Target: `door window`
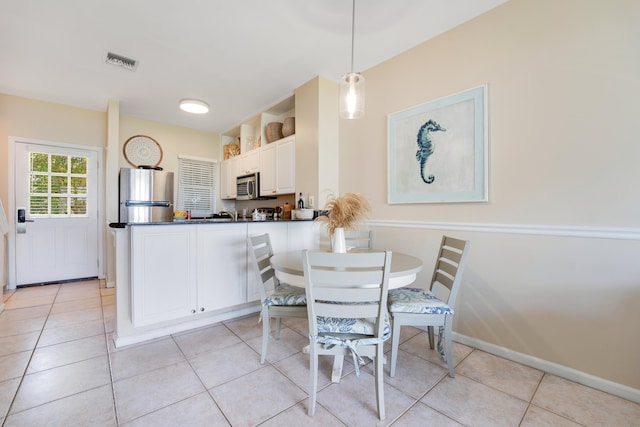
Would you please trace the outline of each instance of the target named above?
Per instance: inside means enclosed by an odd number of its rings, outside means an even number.
[[[29,156],[29,212],[30,216],[41,218],[70,217],[87,217],[87,158],[82,156],[31,152]]]

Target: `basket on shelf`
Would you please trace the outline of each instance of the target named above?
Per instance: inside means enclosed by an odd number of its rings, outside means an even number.
[[[283,137],[287,137],[291,135],[295,134],[295,117],[288,117],[284,119],[282,130]]]
[[[227,144],[223,146],[224,152],[224,160],[226,160],[232,157],[234,157],[240,154],[240,146],[237,144]]]
[[[283,138],[282,129],[284,123],[276,122],[271,122],[266,125],[265,132],[265,136],[268,143],[270,143]]]

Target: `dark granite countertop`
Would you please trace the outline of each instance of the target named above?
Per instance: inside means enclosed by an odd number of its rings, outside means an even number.
[[[137,226],[160,225],[164,225],[207,224],[213,224],[220,225],[227,224],[250,223],[275,223],[298,222],[310,222],[314,219],[288,220],[290,219],[274,220],[264,220],[242,219],[235,221],[231,220],[209,219],[191,219],[187,220],[164,222],[134,223],[110,223],[108,227],[115,228],[124,228],[127,226]]]

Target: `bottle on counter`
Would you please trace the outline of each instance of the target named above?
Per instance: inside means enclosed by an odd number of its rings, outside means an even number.
[[[298,209],[303,209],[304,207],[304,202],[302,197],[302,193],[300,191],[300,196],[298,202]]]

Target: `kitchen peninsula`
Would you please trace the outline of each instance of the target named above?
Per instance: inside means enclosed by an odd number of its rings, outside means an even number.
[[[116,318],[113,338],[116,348],[238,317],[260,311],[259,290],[248,256],[247,236],[269,233],[276,253],[320,246],[320,226],[317,222],[306,220],[216,222],[195,220],[175,222],[143,224],[130,224],[114,229],[116,250]]]

